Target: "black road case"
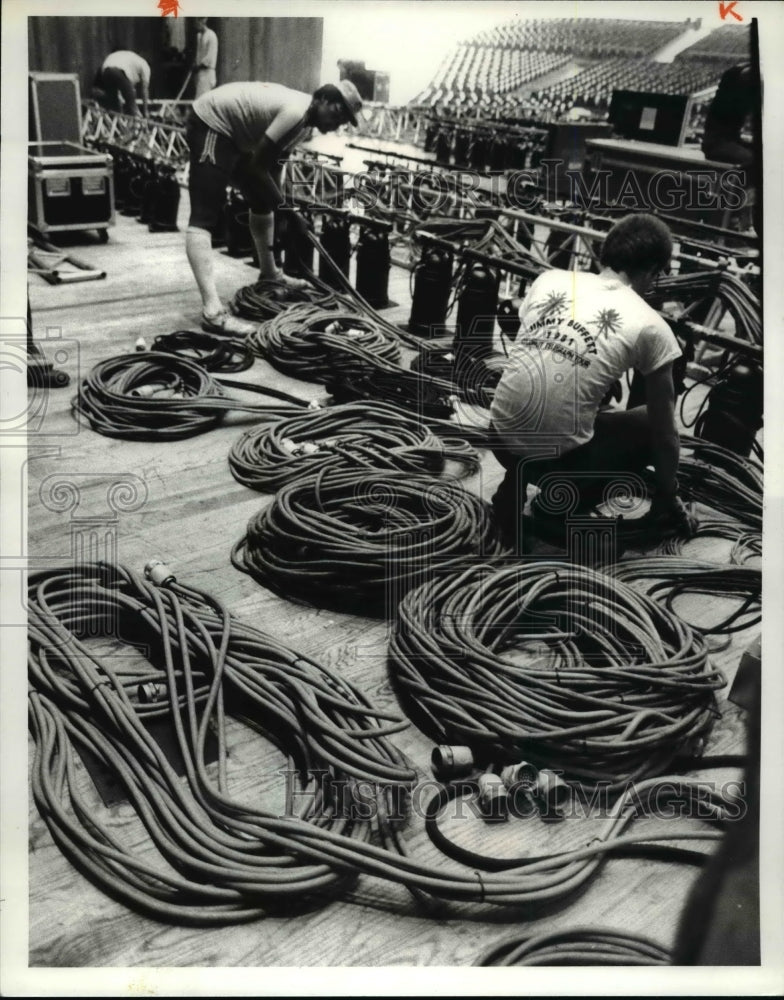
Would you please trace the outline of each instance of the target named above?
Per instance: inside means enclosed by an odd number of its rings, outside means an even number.
[[[108,237],[107,228],[114,224],[113,157],[70,142],[28,143],[28,224],[42,234],[63,231],[90,229],[99,230],[103,238]]]

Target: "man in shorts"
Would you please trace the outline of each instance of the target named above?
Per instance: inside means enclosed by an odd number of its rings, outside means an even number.
[[[501,526],[510,539],[519,540],[519,526],[528,484],[537,484],[546,474],[551,483],[561,482],[561,500],[569,494],[571,513],[586,513],[602,502],[612,484],[634,488],[636,477],[652,464],[655,487],[648,524],[661,530],[690,534],[696,526],[677,494],[679,435],[675,418],[675,396],[672,368],[682,349],[666,322],[642,299],[660,272],[668,270],[673,244],[667,225],[650,214],[634,214],[621,219],[607,235],[601,251],[601,274],[551,269],[534,280],[520,308],[521,326],[494,396],[491,415],[497,446],[493,453],[507,472],[492,501]],[[603,406],[617,380],[631,368],[644,376],[646,404],[622,411]],[[548,513],[544,497],[535,513]]]
[[[296,144],[309,136],[313,127],[326,134],[349,122],[355,125],[362,102],[354,84],[344,79],[338,85],[322,85],[311,95],[268,82],[242,82],[222,85],[195,99],[185,132],[190,150],[189,186],[191,213],[186,236],[186,253],[202,298],[202,326],[206,331],[243,336],[255,328],[228,313],[218,296],[214,275],[211,234],[218,226],[228,184],[237,186],[250,206],[249,226],[259,259],[261,279],[277,280],[297,288],[308,283],[286,276],[277,266],[273,257],[274,211],[282,204],[281,177],[284,161]],[[300,216],[292,214],[295,225],[306,225]]]

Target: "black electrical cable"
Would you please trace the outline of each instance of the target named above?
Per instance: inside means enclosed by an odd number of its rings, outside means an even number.
[[[736,816],[738,803],[687,778],[665,777],[632,785],[610,806],[598,835],[592,823],[590,842],[545,857],[521,868],[499,873],[446,869],[409,857],[397,829],[413,772],[386,738],[402,724],[375,709],[343,679],[234,618],[210,595],[175,581],[162,566],[151,568],[156,587],[121,567],[89,564],[31,572],[29,579],[29,722],[36,747],[32,770],[33,799],[60,849],[96,886],[129,906],[159,920],[195,925],[231,924],[260,917],[280,906],[286,914],[300,901],[329,902],[363,874],[404,886],[416,897],[518,907],[561,900],[581,888],[598,870],[606,854],[635,843],[691,839],[715,841],[719,833],[677,822],[668,834],[625,834],[637,816],[655,811],[657,794],[679,795],[686,804],[698,796],[717,820]],[[237,763],[230,751],[227,719],[235,716],[253,725],[290,755],[289,776],[299,780],[282,816],[232,793],[229,770]],[[148,838],[122,839],[114,816],[96,805],[77,769],[77,757],[88,751],[116,777]],[[185,768],[180,777],[145,724],[146,715],[166,713]],[[90,640],[126,641],[148,655],[149,668],[117,667],[117,656],[97,651]],[[145,707],[134,688],[150,679],[163,685],[163,696]],[[206,761],[207,734],[215,730],[219,753],[216,769]]]
[[[416,474],[441,474],[447,461],[457,463],[461,473],[470,474],[478,471],[480,458],[472,446],[460,438],[456,427],[454,436],[437,436],[420,422],[396,407],[379,401],[359,404],[347,404],[283,419],[272,425],[247,430],[232,447],[228,459],[232,474],[240,483],[262,492],[272,493],[294,479],[313,474],[328,466],[349,466],[360,470],[387,469]]]
[[[485,952],[474,964],[478,966],[670,966],[674,958],[668,950],[647,936],[603,927],[574,927],[567,929],[532,935],[519,935],[505,940]]]
[[[693,429],[703,419],[706,409],[710,403],[712,391],[718,381],[733,368],[735,361],[734,357],[729,357],[714,370],[709,373],[705,378],[693,380],[691,385],[681,394],[679,410],[681,425],[687,429]],[[694,390],[706,385],[710,385],[693,418],[689,419],[685,415],[687,402]]]
[[[86,420],[96,432],[111,437],[141,440],[176,440],[192,436],[216,427],[231,409],[252,413],[258,419],[273,419],[293,413],[309,405],[306,401],[272,388],[225,379],[217,381],[203,368],[188,358],[165,353],[146,352],[142,354],[123,355],[107,359],[95,366],[81,382],[70,406],[76,418]],[[262,394],[278,401],[278,405],[244,401],[226,393],[227,388]]]
[[[760,346],[763,341],[762,314],[761,304],[754,292],[745,285],[741,279],[722,268],[708,271],[661,276],[645,298],[658,308],[673,300],[688,301],[689,305],[678,319],[688,319],[688,315],[701,301],[717,299],[731,315],[735,325],[735,336]]]
[[[258,322],[271,319],[295,305],[310,304],[326,308],[337,302],[335,295],[326,285],[319,287],[293,288],[271,279],[261,279],[255,283],[238,289],[228,304],[232,312],[247,320]]]
[[[108,893],[157,917],[191,923],[235,922],[263,916],[262,903],[345,889],[345,868],[296,858],[264,840],[262,821],[283,818],[233,799],[227,790],[226,715],[246,719],[289,755],[286,820],[298,817],[316,829],[335,831],[347,839],[368,837],[370,825],[337,805],[359,779],[394,813],[396,786],[409,786],[415,775],[386,737],[407,725],[375,709],[355,688],[311,659],[295,653],[262,632],[234,620],[216,599],[170,579],[161,590],[121,567],[87,564],[31,573],[29,582],[30,722],[36,745],[32,790],[40,812],[65,855]],[[84,799],[74,769],[75,757],[86,750],[114,774],[170,869],[133,856]],[[149,663],[116,671],[116,658],[97,655],[85,640],[101,633],[146,648]],[[187,792],[144,721],[161,714],[169,719],[186,768]],[[205,753],[207,732],[218,730],[219,764],[217,774],[206,768]],[[136,689],[152,681],[163,690],[159,698],[145,704]]]
[[[490,407],[495,390],[507,360],[507,355],[495,353],[477,359],[472,363],[470,379],[461,381],[471,383],[458,386],[456,380],[456,361],[453,338],[440,338],[423,346],[411,365],[411,371],[419,372],[455,385],[455,392],[459,392],[467,401],[486,408]]]
[[[206,332],[186,330],[180,330],[155,337],[151,350],[188,358],[196,362],[208,372],[217,373],[229,373],[245,371],[252,367],[254,360],[253,353],[243,341]]]
[[[760,532],[762,528],[763,500],[763,469],[758,463],[704,439],[681,434],[680,439],[680,454],[678,472],[679,491],[684,500],[697,502],[735,519],[752,530]]]
[[[325,382],[337,375],[362,373],[380,367],[389,370],[399,367],[400,352],[398,343],[371,321],[355,313],[309,305],[291,308],[260,325],[256,331],[248,336],[247,342],[253,351],[283,373],[303,380]]]
[[[504,552],[490,506],[451,480],[393,471],[363,471],[325,466],[315,475],[299,478],[281,488],[271,503],[249,521],[246,533],[235,545],[230,556],[234,566],[288,599],[374,616],[393,616],[397,602],[408,587],[453,568],[467,558],[490,558]]]
[[[715,521],[702,519],[691,538],[696,539],[706,537],[720,538],[731,541],[733,545],[729,553],[729,562],[734,565],[745,565],[753,559],[762,557],[762,536],[760,532],[750,531],[740,524],[732,521]],[[658,550],[662,555],[675,556],[682,556],[685,540],[680,537],[673,537],[663,541]]]
[[[550,855],[529,853],[512,857],[483,854],[477,850],[458,843],[447,835],[439,825],[439,817],[450,804],[470,796],[474,802],[478,796],[478,782],[463,780],[449,783],[438,790],[425,807],[425,828],[431,842],[446,856],[473,869],[492,872],[499,872],[522,868],[545,860]],[[657,841],[673,839],[671,829],[662,827],[658,832],[646,831],[647,840],[618,841],[609,853],[616,857],[641,857],[699,866],[703,866],[711,856],[704,851],[691,849]],[[680,807],[691,806],[696,816],[701,809],[702,816],[715,814],[715,802],[710,794],[701,794],[695,790],[689,799],[684,797],[684,790],[681,786],[670,789],[661,788],[655,804],[659,810],[670,808],[677,803]],[[456,815],[462,815],[461,809]]]
[[[389,645],[389,669],[402,701],[415,723],[438,743],[470,746],[476,760],[510,763],[523,759],[540,766],[561,769],[569,779],[585,784],[599,782],[611,788],[662,771],[685,746],[710,729],[716,714],[714,692],[726,684],[723,674],[709,663],[705,640],[666,608],[620,581],[590,569],[566,563],[545,561],[526,565],[475,565],[410,590],[400,603],[395,629]]]
[[[458,390],[454,384],[402,367],[398,342],[373,319],[348,311],[327,310],[311,306],[294,307],[261,325],[247,340],[254,352],[284,373],[300,379],[324,383],[336,402],[345,403],[361,400],[377,400],[403,407],[421,416],[446,420],[453,416]]]
[[[700,595],[734,600],[738,605],[720,620],[709,624],[689,621],[690,627],[704,635],[729,635],[759,624],[761,620],[762,582],[760,569],[742,566],[720,565],[681,557],[648,555],[644,558],[624,560],[604,568],[604,572],[625,583],[644,580],[653,582],[646,587],[647,595],[660,602],[672,613],[685,620],[682,610],[675,607],[676,601],[685,595]]]

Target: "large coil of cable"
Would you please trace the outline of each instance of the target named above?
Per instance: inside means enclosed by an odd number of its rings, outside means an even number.
[[[141,440],[176,440],[202,433],[218,425],[230,410],[247,411],[271,419],[289,414],[308,405],[302,400],[269,387],[215,379],[202,367],[188,358],[161,352],[146,352],[138,354],[115,356],[97,364],[81,382],[71,405],[74,415],[89,422],[92,429],[105,436]],[[226,388],[235,388],[269,396],[279,402],[275,406],[241,400],[228,394]]]
[[[751,531],[735,521],[717,521],[701,519],[697,529],[691,538],[713,537],[728,540],[733,543],[728,555],[728,560],[731,565],[742,566],[762,557],[762,534],[758,531]],[[670,556],[681,556],[684,546],[684,539],[680,537],[665,539],[658,547],[658,554]]]
[[[120,567],[91,564],[33,571],[29,579],[29,719],[35,750],[31,768],[31,794],[58,847],[82,874],[110,896],[151,918],[192,926],[234,924],[278,912],[290,917],[294,905],[324,905],[347,891],[361,874],[406,887],[420,902],[425,894],[446,901],[510,907],[564,899],[585,885],[607,857],[633,850],[648,854],[662,841],[693,839],[714,843],[723,833],[705,827],[738,816],[738,802],[711,783],[675,775],[638,783],[609,805],[587,846],[582,829],[578,842],[539,856],[530,854],[482,871],[413,857],[398,832],[414,773],[387,738],[404,725],[393,716],[379,711],[342,678],[237,620],[213,596],[176,581],[168,567],[149,565],[149,582]],[[234,786],[243,762],[230,752],[236,724],[250,726],[290,757],[286,774],[293,785],[282,813]],[[78,764],[79,757],[107,771],[127,800],[122,816],[99,805]],[[699,824],[668,821],[667,828],[628,832],[637,815],[653,815],[666,804],[700,818]],[[455,794],[452,782],[426,807],[429,819]],[[181,758],[181,774],[160,743],[164,726]],[[399,907],[399,893],[377,896],[380,905]],[[209,733],[217,745],[216,767],[207,759]],[[117,642],[135,647],[131,656],[117,659]],[[683,849],[669,848],[663,856],[683,858]],[[123,836],[131,819],[133,836]]]
[[[215,598],[170,578],[159,588],[119,565],[85,564],[32,572],[29,581],[29,696],[31,729],[36,745],[31,784],[36,805],[65,856],[104,891],[147,915],[186,924],[235,923],[264,916],[267,906],[343,892],[347,882],[345,865],[299,855],[284,831],[301,827],[317,836],[337,836],[346,844],[370,839],[370,815],[339,805],[358,780],[376,795],[378,810],[390,815],[416,776],[387,737],[407,724],[377,709],[350,684],[308,657],[299,655],[266,634],[233,618]],[[285,815],[231,794],[227,780],[227,720],[244,720],[290,757],[289,789]],[[73,763],[80,756],[111,773],[158,850],[141,852],[117,839],[112,818],[90,806]],[[166,722],[186,767],[184,777],[178,775],[148,726]],[[100,655],[89,641],[103,638],[143,647],[146,657],[125,657],[118,671],[116,654]],[[207,738],[217,732],[218,769],[206,766]]]
[[[605,572],[626,583],[647,581],[645,592],[660,602],[671,612],[684,619],[682,608],[676,602],[686,595],[699,595],[711,598],[712,621],[688,622],[693,629],[705,635],[729,635],[758,625],[761,621],[762,577],[760,568],[732,565],[725,565],[669,555],[649,556],[643,558],[623,560],[605,568]],[[723,599],[736,605],[716,621],[716,603],[723,613]]]
[[[733,518],[755,531],[762,531],[764,482],[762,466],[748,458],[706,440],[682,434],[679,441],[681,451],[678,471],[679,491],[684,499],[698,502]]]
[[[329,466],[349,466],[361,471],[386,469],[415,474],[440,474],[448,461],[459,463],[459,472],[475,473],[479,466],[479,455],[473,447],[459,438],[457,426],[454,436],[437,435],[404,411],[383,402],[368,402],[360,404],[352,403],[300,414],[271,425],[248,429],[231,448],[228,461],[233,475],[241,483],[259,491],[271,493],[297,478],[314,474]]]
[[[271,503],[250,520],[246,534],[235,544],[231,556],[234,566],[277,593],[309,604],[377,617],[392,615],[402,594],[417,583],[454,568],[466,559],[493,557],[504,552],[490,506],[451,480],[394,472],[373,472],[358,474],[356,470],[326,467],[313,477],[297,479],[280,489]]]
[[[471,746],[476,759],[498,764],[526,760],[563,771],[575,781],[621,787],[625,782],[660,773],[678,752],[710,728],[715,715],[715,691],[726,684],[724,676],[709,664],[705,640],[669,611],[627,585],[595,571],[566,563],[544,561],[525,565],[475,566],[426,582],[403,597],[389,648],[389,667],[403,702],[418,725],[439,743]]]
[[[152,350],[188,358],[195,361],[207,371],[221,373],[231,373],[244,371],[252,367],[254,360],[253,354],[243,341],[202,331],[178,330],[171,333],[156,336],[152,345]]]
[[[324,382],[335,377],[336,373],[351,375],[382,367],[398,366],[400,359],[399,344],[372,320],[354,313],[311,306],[300,306],[289,310],[279,316],[262,323],[256,331],[248,337],[248,343],[253,351],[285,374],[308,381]]]
[[[292,288],[278,281],[262,279],[255,283],[238,289],[230,301],[229,306],[232,312],[249,321],[263,321],[275,316],[295,305],[317,303],[325,305],[334,300],[330,292],[316,287]]]
[[[667,966],[672,964],[672,955],[663,946],[645,936],[603,927],[577,927],[552,932],[530,935],[519,935],[493,946],[474,964],[482,966]]]

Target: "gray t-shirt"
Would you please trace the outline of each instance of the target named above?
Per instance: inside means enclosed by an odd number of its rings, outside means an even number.
[[[608,268],[600,274],[555,270],[546,271],[533,282],[520,310],[521,326],[493,399],[491,415],[494,426],[510,452],[533,457],[543,447],[563,453],[589,441],[593,436],[596,414],[607,391],[616,380],[632,367],[645,376],[681,356],[681,349],[669,326],[637,293]]]
[[[220,86],[199,97],[193,104],[193,111],[208,127],[230,139],[241,151],[248,152],[254,149],[265,134],[283,152],[289,151],[297,142],[309,137],[311,130],[305,125],[304,116],[312,101],[311,95],[276,84],[264,82],[236,82]]]

